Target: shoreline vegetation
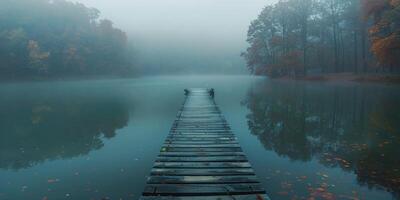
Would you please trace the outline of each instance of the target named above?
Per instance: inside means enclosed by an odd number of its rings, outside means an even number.
[[[251,74],[284,80],[374,82],[391,83],[400,83],[400,17],[397,13],[400,8],[400,0],[280,0],[276,4],[265,7],[256,20],[251,23],[248,32],[247,41],[250,46],[242,55],[247,62],[247,66]],[[0,21],[0,82],[78,80],[89,80],[123,78],[132,78],[143,76],[135,62],[134,51],[125,32],[113,26],[113,21],[100,18],[100,11],[94,8],[90,8],[80,3],[75,3],[64,0],[53,1],[41,0],[27,0],[21,1],[5,0],[0,2],[0,13],[4,13]]]
[[[398,12],[400,8],[400,0],[280,0],[276,3],[266,6],[255,20],[251,22],[248,30],[247,39],[249,46],[242,54],[246,61],[248,69],[252,74],[268,76],[272,78],[283,79],[334,81],[383,82],[389,82],[398,83],[400,74],[400,16]]]
[[[321,74],[302,76],[295,77],[293,76],[284,76],[274,79],[281,80],[296,80],[305,81],[326,82],[348,82],[369,83],[373,83],[396,84],[400,84],[400,75],[384,74],[364,74],[344,73],[332,73],[328,74]]]
[[[323,82],[344,83],[348,82],[361,83],[392,84],[396,85],[400,83],[400,75],[384,74],[365,74],[343,73],[332,73],[330,74],[319,74],[303,76],[285,76],[274,78],[268,77],[273,80],[286,81],[296,81],[319,82]],[[13,83],[36,82],[45,82],[72,81],[94,81],[103,80],[126,79],[133,79],[143,77],[150,77],[148,76],[115,76],[107,75],[103,76],[99,75],[100,76],[85,76],[63,77],[53,77],[49,78],[37,77],[14,79],[0,79],[0,83]],[[235,76],[235,74],[231,74],[229,75],[222,75],[225,76]],[[209,74],[198,75],[201,76],[206,76]],[[177,76],[186,76],[182,74]],[[169,76],[167,75],[160,75],[163,76]]]
[[[0,79],[0,83],[17,83],[22,82],[20,83],[27,82],[44,82],[71,81],[88,81],[103,80],[122,79],[126,79],[137,78],[141,76],[128,75],[130,76],[112,75],[83,75],[81,76],[72,76],[52,77],[42,77],[44,76],[28,77],[8,78],[4,78]]]
[[[136,70],[133,65],[132,55],[133,51],[125,32],[115,27],[112,21],[100,17],[100,11],[94,8],[90,8],[80,3],[74,3],[67,0],[50,1],[46,0],[25,0],[21,1],[9,0],[2,0],[0,4],[0,37],[0,80],[47,80],[72,77],[99,76],[126,76],[136,74]]]

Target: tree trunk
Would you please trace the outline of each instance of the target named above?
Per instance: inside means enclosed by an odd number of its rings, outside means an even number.
[[[343,32],[340,28],[339,31],[340,35],[339,40],[340,44],[339,48],[340,46],[341,57],[340,68],[340,72],[344,72],[345,70],[345,46],[343,36]]]
[[[330,5],[332,14],[332,29],[333,33],[334,51],[334,72],[338,73],[338,59],[339,55],[338,48],[338,37],[337,32],[338,26],[336,16],[337,15],[335,6],[336,1],[334,0],[332,0]]]
[[[355,30],[353,34],[354,38],[353,37],[354,41],[354,65],[353,71],[356,75],[358,72],[358,46],[357,35],[357,31]]]
[[[367,63],[366,46],[366,42],[367,38],[366,33],[366,27],[365,22],[362,22],[361,28],[362,50],[361,48],[362,52],[362,72],[365,73],[367,72]]]
[[[337,74],[338,70],[338,49],[337,34],[336,26],[334,23],[333,32],[334,48],[334,70]]]
[[[308,32],[307,17],[304,17],[303,21],[302,36],[303,42],[302,40],[303,52],[303,72],[306,77],[307,74],[307,47],[308,43],[307,42]]]

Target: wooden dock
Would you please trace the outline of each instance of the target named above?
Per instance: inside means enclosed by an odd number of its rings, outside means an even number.
[[[213,98],[214,90],[206,89],[191,89],[185,90],[186,96],[186,100],[178,114],[169,135],[164,143],[152,169],[143,193],[141,200],[214,200],[242,200],[246,199],[261,200],[267,200],[268,198],[263,188],[260,184],[251,166],[237,141],[228,124],[221,113]]]

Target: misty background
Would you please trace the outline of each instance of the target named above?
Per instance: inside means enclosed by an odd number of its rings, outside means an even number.
[[[184,74],[213,73],[236,74],[248,73],[244,59],[240,57],[240,53],[245,50],[248,45],[246,41],[246,36],[249,25],[266,5],[278,2],[274,0],[253,0],[249,1],[241,0],[133,0],[74,0],[90,7],[97,8],[101,13],[101,18],[107,18],[114,22],[114,26],[125,31],[134,48],[134,57],[136,69],[141,74],[160,74],[177,73]]]

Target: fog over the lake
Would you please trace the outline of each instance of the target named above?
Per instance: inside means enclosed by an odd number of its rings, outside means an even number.
[[[247,47],[245,39],[248,27],[251,21],[256,18],[263,7],[277,0],[112,0],[74,0],[96,8],[102,12],[101,17],[112,20],[116,27],[123,29],[128,35],[135,47],[136,64],[141,68],[145,68],[148,73],[156,72],[166,73],[247,73],[245,63],[239,54]]]

